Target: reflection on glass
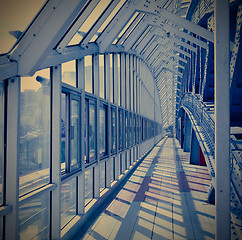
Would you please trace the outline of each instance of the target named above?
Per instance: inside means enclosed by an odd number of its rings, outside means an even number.
[[[125,112],[125,147],[127,148],[129,144],[128,143],[128,135],[129,131],[128,130],[128,112]]]
[[[122,91],[121,77],[120,74],[120,54],[117,54],[117,83],[119,91],[118,94],[118,103],[119,107],[121,105]]]
[[[100,148],[100,155],[101,157],[107,155],[107,146],[106,148],[107,140],[107,122],[106,118],[107,114],[107,106],[103,104],[100,104],[100,109],[99,113],[100,117],[100,134],[99,138]]]
[[[95,111],[96,105],[94,101],[90,100],[89,101],[89,161],[91,158],[95,158],[96,154],[96,144],[95,140],[96,132],[96,118]]]
[[[112,141],[110,142],[112,142],[111,149],[111,153],[115,153],[116,151],[116,126],[117,128],[116,123],[116,109],[112,107],[111,110],[111,137]]]
[[[115,162],[115,158],[111,158],[110,160],[110,164],[111,176],[111,182],[113,182],[115,178],[114,179],[114,174]]]
[[[120,164],[119,171],[120,176],[122,173],[122,159],[123,155],[121,154],[120,153],[119,162],[119,166]]]
[[[102,54],[100,55],[99,56],[99,75],[100,91],[100,97],[102,98],[106,98],[105,89],[105,79],[104,64],[104,55]]]
[[[105,190],[106,184],[106,163],[105,161],[101,161],[100,164],[100,193],[104,188]]]
[[[88,93],[93,93],[93,83],[92,66],[92,55],[87,55],[89,56],[85,56],[84,60],[85,64],[85,91],[90,92]]]
[[[123,149],[123,111],[121,110],[119,110],[119,119],[118,117],[119,121],[119,150]]]
[[[76,216],[77,212],[77,178],[74,178],[68,182],[61,185],[61,228],[62,228],[72,219]]]
[[[0,82],[0,205],[4,204],[3,203],[3,189],[4,183],[3,185],[4,173],[4,83],[2,82]],[[1,239],[1,234],[0,237]]]
[[[94,195],[93,190],[93,168],[90,169],[86,171],[85,172],[85,205],[87,205],[93,198],[93,193]]]
[[[71,155],[70,153],[71,159],[71,168],[72,170],[79,167],[80,165],[80,161],[79,152],[80,148],[79,135],[79,126],[80,108],[79,101],[72,99],[71,102],[71,124],[70,128],[71,150]]]
[[[50,179],[50,106],[50,93],[51,95],[50,72],[49,68],[38,72],[32,77],[25,77],[21,79],[21,98],[20,121],[20,143],[19,166],[19,194],[22,195],[39,187],[49,183]]]
[[[49,193],[45,193],[40,196],[36,198],[32,199],[19,207],[19,222],[20,230],[19,234],[20,236],[20,240],[37,239],[49,239],[50,237],[50,197]]]
[[[133,123],[132,114],[130,111],[129,124],[129,139],[130,137],[129,142],[129,146],[132,146],[133,142],[132,143],[133,137]]]
[[[110,54],[110,102],[112,102],[113,104],[114,100],[114,91],[113,76],[113,56],[114,55]]]
[[[66,83],[75,87],[76,87],[76,62],[74,59],[73,61],[67,62],[62,64],[62,82]]]
[[[63,93],[62,94],[61,111],[61,171],[62,173],[66,172],[66,160],[68,155],[67,150],[67,143],[68,145],[67,136],[67,125],[66,127],[67,119],[67,103],[66,105],[67,99],[67,94]]]
[[[88,121],[88,114],[87,116],[88,110],[88,100],[85,100],[85,114],[84,118],[85,116],[84,125],[84,157],[85,163],[87,163],[87,159],[88,147],[88,127],[87,129]]]

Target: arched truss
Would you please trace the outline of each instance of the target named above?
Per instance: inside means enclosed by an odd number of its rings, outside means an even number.
[[[112,52],[124,52],[136,55],[144,61],[150,70],[155,81],[158,89],[161,106],[170,99],[176,99],[172,102],[172,106],[167,112],[163,109],[163,117],[169,126],[174,124],[174,116],[176,113],[176,100],[179,96],[177,86],[178,77],[182,77],[183,71],[192,52],[197,53],[197,46],[206,49],[208,41],[213,42],[213,33],[181,17],[181,15],[185,15],[188,5],[182,1],[175,1],[175,5],[169,1],[156,1],[134,0],[124,1],[114,0],[110,1],[98,0],[89,1],[85,0],[74,0],[68,1],[64,0],[54,1],[48,0],[35,19],[20,37],[12,50],[7,56],[3,56],[1,61],[0,72],[1,79],[5,79],[17,75],[24,76],[33,75],[37,70],[56,65],[68,61],[82,57],[89,54]],[[164,88],[168,90],[166,93],[160,90]],[[92,24],[86,24],[92,19]]]

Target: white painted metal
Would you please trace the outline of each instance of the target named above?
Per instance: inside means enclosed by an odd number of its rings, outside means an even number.
[[[29,75],[33,75],[37,71],[43,60],[47,57],[49,53],[56,45],[65,32],[77,15],[83,6],[86,2],[86,0],[62,0],[56,1],[52,0],[48,1],[46,5],[35,21],[28,30],[22,39],[17,47],[10,56],[11,60],[15,60],[18,61],[18,74],[24,76]]]
[[[207,43],[204,42],[194,37],[193,37],[187,33],[183,32],[176,28],[167,24],[156,24],[152,23],[150,25],[161,29],[167,33],[165,34],[169,34],[172,33],[193,43],[202,47],[206,49],[207,47]]]
[[[198,25],[185,19],[180,17],[177,15],[170,12],[158,5],[160,2],[156,4],[153,2],[152,4],[148,4],[143,0],[138,3],[137,5],[136,1],[134,5],[136,10],[144,13],[159,16],[179,25],[180,26],[190,31],[191,32],[195,33],[212,42],[214,41],[214,38],[213,33],[206,29],[205,29]]]
[[[216,240],[225,240],[230,239],[230,183],[230,111],[230,87],[229,83],[230,78],[229,63],[230,56],[229,35],[229,24],[230,26],[229,17],[229,0],[216,0],[215,3],[215,151],[216,173],[215,172],[216,180],[215,195],[216,217]]]
[[[125,41],[123,45],[125,49],[125,51],[129,51],[129,50],[134,44],[134,50],[137,43],[138,45],[139,40],[141,37],[141,35],[145,34],[149,31],[150,27],[147,28],[147,22],[149,18],[148,16],[144,16],[144,17],[141,21],[136,27],[130,35],[128,39],[130,40],[126,41]]]
[[[99,139],[100,133],[100,123],[99,119],[100,119],[99,115],[100,109],[100,104],[99,93],[100,89],[99,76],[99,55],[97,54],[96,53],[93,57],[93,68],[94,88],[94,93],[97,97],[96,108],[96,130],[97,132],[95,137],[96,139],[96,155],[97,163],[98,163],[94,168],[94,198],[99,198],[100,196],[100,149],[100,143]]]
[[[5,235],[6,239],[12,239],[10,240],[18,239],[19,223],[19,179],[18,168],[19,146],[19,139],[20,117],[20,77],[9,79],[8,84],[8,89],[7,112],[7,146],[6,157],[7,161],[6,172],[6,204],[12,206],[12,212],[5,216],[5,224],[6,222]]]
[[[85,11],[81,13],[80,17],[77,19],[68,32],[60,43],[59,45],[58,43],[57,49],[56,47],[57,52],[61,53],[73,37],[76,33],[78,30],[86,20],[95,8],[100,1],[101,0],[92,0],[94,1],[90,1],[85,9]]]
[[[107,127],[108,131],[107,138],[107,145],[108,143],[107,149],[107,153],[109,157],[111,155],[111,130],[111,118],[110,99],[110,54],[105,54],[105,66],[106,76],[105,74],[106,82],[106,100],[108,101],[108,105],[107,122]],[[109,188],[111,187],[111,165],[112,157],[110,157],[109,158],[106,165],[106,187]]]
[[[81,123],[81,130],[80,139],[84,139],[81,141],[80,160],[81,163],[82,173],[78,178],[78,214],[82,215],[83,214],[85,213],[85,191],[82,190],[85,189],[85,164],[84,153],[85,151],[84,146],[85,136],[84,138],[85,132],[85,83],[85,65],[84,58],[78,60],[77,64],[78,72],[78,88],[81,89],[81,103],[80,101],[81,107],[81,117],[80,115]]]
[[[84,38],[81,43],[81,46],[85,48],[88,44],[89,42],[92,38],[97,32],[102,25],[105,21],[107,18],[112,12],[119,2],[121,0],[113,0],[106,11],[103,13],[99,19],[88,33]]]
[[[112,43],[121,31],[124,26],[129,20],[132,16],[134,12],[134,10],[131,3],[127,1],[120,10],[115,17],[107,27],[98,38],[96,41],[99,46],[99,48],[100,52],[104,52],[108,46]]]

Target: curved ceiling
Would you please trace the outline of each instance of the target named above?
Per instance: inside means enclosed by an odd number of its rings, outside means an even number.
[[[13,33],[17,37],[19,36],[18,40],[11,52],[1,58],[0,72],[2,70],[1,66],[6,65],[4,74],[0,74],[5,77],[14,72],[19,76],[33,75],[38,69],[70,60],[89,54],[95,53],[116,52],[124,52],[134,54],[143,59],[149,68],[153,76],[156,83],[164,119],[168,126],[174,122],[176,107],[176,98],[179,93],[179,89],[178,84],[183,73],[184,67],[188,64],[192,54],[196,54],[198,48],[207,48],[207,41],[213,42],[213,33],[208,30],[185,19],[185,17],[190,5],[190,0],[88,0],[48,0],[26,30],[20,36]]]

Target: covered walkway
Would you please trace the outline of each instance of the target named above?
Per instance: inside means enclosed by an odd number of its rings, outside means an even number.
[[[102,240],[107,239],[137,239],[141,240],[150,239],[214,239],[215,235],[215,206],[210,204],[205,201],[211,180],[207,168],[208,167],[189,164],[189,154],[182,151],[178,142],[175,138],[163,138],[153,149],[149,154],[141,163],[120,191],[102,212],[84,235],[80,233],[75,239],[98,239]]]

